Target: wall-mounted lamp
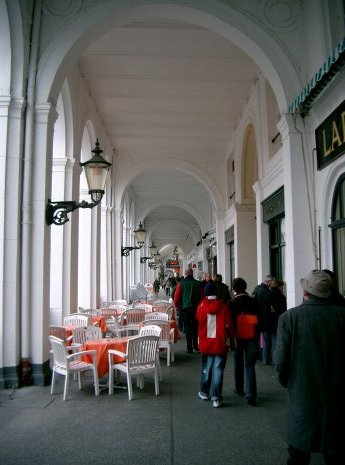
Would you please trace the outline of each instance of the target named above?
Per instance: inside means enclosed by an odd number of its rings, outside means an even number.
[[[154,241],[152,241],[151,246],[149,248],[149,252],[151,257],[154,258],[154,257],[158,252],[158,250],[154,243]]]
[[[146,231],[143,227],[142,223],[140,221],[138,228],[139,229],[134,230],[135,237],[138,244],[138,246],[131,246],[121,247],[121,255],[124,256],[128,256],[131,251],[133,250],[142,248],[145,242],[146,232]]]
[[[157,249],[152,242],[153,246],[152,248],[152,246],[148,249],[154,250],[152,251],[157,250],[157,252],[149,257],[141,257],[140,259],[140,263],[144,263],[148,260],[154,259],[154,262],[150,262],[153,263],[158,263],[160,260],[160,254]]]
[[[208,236],[216,231],[214,228],[213,230],[211,230],[203,234],[202,239],[205,240]]]
[[[78,203],[75,201],[63,201],[53,202],[49,198],[46,208],[46,223],[49,225],[53,224],[58,225],[62,225],[69,221],[67,214],[79,208],[92,208],[100,203],[104,194],[104,188],[108,172],[112,164],[107,161],[100,155],[104,151],[100,149],[98,139],[97,139],[95,147],[91,152],[95,154],[92,158],[84,163],[80,163],[80,166],[84,167],[84,170],[89,190],[89,194],[91,195],[92,203],[89,203],[85,201]]]
[[[160,263],[154,262],[149,262],[148,264],[151,269],[156,269],[160,268]]]

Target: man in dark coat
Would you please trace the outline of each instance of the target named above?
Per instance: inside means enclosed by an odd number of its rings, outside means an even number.
[[[262,352],[262,360],[264,364],[270,365],[272,362],[271,358],[272,352],[272,340],[270,336],[269,323],[266,317],[269,312],[270,304],[269,305],[270,291],[270,286],[272,282],[275,278],[271,275],[267,275],[262,283],[258,284],[253,291],[252,295],[256,300],[259,306],[260,313],[261,319],[261,330],[263,334],[264,344]]]
[[[323,452],[326,463],[334,465],[342,463],[345,455],[343,448],[345,433],[345,372],[344,368],[345,352],[345,309],[331,304],[329,300],[331,293],[329,276],[321,270],[312,270],[305,279],[301,279],[304,300],[302,304],[283,313],[279,318],[275,357],[276,368],[280,383],[288,389],[287,433],[289,457],[286,464],[292,465],[297,464],[302,465],[310,463],[311,452]]]
[[[227,303],[229,302],[231,297],[230,294],[229,288],[222,280],[222,275],[217,273],[214,277],[214,282],[216,286],[216,293],[217,297]]]
[[[198,323],[196,319],[196,314],[197,308],[202,296],[200,284],[193,276],[193,268],[187,268],[185,272],[185,277],[177,286],[174,295],[174,303],[176,308],[180,308],[180,315],[182,312],[184,330],[187,344],[187,348],[186,352],[192,354],[194,349],[195,352],[199,352],[198,343]]]

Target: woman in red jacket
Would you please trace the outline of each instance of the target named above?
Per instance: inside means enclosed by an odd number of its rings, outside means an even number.
[[[228,306],[224,301],[217,298],[216,293],[216,287],[214,283],[210,282],[205,287],[205,298],[198,306],[196,317],[198,321],[198,328],[199,348],[202,355],[202,364],[199,397],[203,400],[210,400],[210,390],[214,408],[220,407],[222,403],[223,374],[226,363],[227,353],[228,348],[227,343],[228,337],[230,340],[230,347],[233,348],[233,335],[231,314]]]

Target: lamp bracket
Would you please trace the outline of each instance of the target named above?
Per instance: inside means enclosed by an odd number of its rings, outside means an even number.
[[[126,247],[121,247],[121,255],[126,257],[129,256],[130,252],[133,250],[137,249],[141,249],[142,246],[130,246]]]
[[[92,208],[99,204],[102,197],[101,198],[91,203],[84,201],[78,203],[75,201],[63,201],[53,202],[49,198],[46,208],[46,221],[47,225],[55,224],[56,225],[63,225],[69,221],[67,214],[79,208]]]

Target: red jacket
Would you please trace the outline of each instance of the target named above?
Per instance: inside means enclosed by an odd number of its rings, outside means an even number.
[[[198,328],[199,346],[200,352],[209,355],[224,355],[227,351],[227,339],[229,338],[230,342],[230,346],[233,350],[234,345],[232,320],[230,308],[228,306],[223,300],[211,298],[205,298],[198,306],[196,317],[199,324]]]

